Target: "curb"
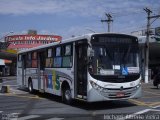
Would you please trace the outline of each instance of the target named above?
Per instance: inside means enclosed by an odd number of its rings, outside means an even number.
[[[12,80],[17,78],[17,76],[8,76],[6,77],[0,77],[0,79],[4,80],[2,81],[7,80]]]
[[[10,86],[8,85],[4,85],[1,87],[1,91],[0,92],[3,93],[10,93]]]

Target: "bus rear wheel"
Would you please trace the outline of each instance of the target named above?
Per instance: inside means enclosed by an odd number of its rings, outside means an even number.
[[[62,101],[67,104],[71,104],[72,102],[71,91],[69,87],[65,88],[64,88],[62,92]]]

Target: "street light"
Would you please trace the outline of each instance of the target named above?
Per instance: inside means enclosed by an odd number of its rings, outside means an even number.
[[[95,33],[95,31],[88,28],[85,29],[89,31],[91,31],[89,32]]]
[[[0,50],[5,49],[9,46],[10,43],[9,42],[5,42],[4,38],[8,36],[10,34],[14,32],[12,31],[8,33],[0,38]]]

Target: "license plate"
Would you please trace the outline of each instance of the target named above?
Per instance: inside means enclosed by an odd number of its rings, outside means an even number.
[[[118,97],[124,97],[126,95],[122,92],[119,92],[115,95]]]

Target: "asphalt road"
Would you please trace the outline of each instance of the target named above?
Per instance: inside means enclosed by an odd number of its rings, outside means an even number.
[[[0,85],[10,85],[10,93],[0,93],[0,119],[5,120],[60,120],[83,120],[81,119],[90,120],[102,120],[107,119],[114,120],[114,119],[118,120],[121,118],[122,120],[127,118],[130,120],[135,119],[139,120],[140,119],[160,120],[160,89],[156,89],[152,84],[151,82],[148,84],[142,84],[143,90],[143,94],[142,98],[138,99],[132,99],[125,101],[109,101],[105,102],[87,103],[78,101],[74,101],[73,105],[67,105],[61,102],[61,98],[50,94],[39,94],[41,93],[29,94],[27,91],[18,89],[16,83],[16,77],[6,77],[8,78],[3,78],[3,83]]]

